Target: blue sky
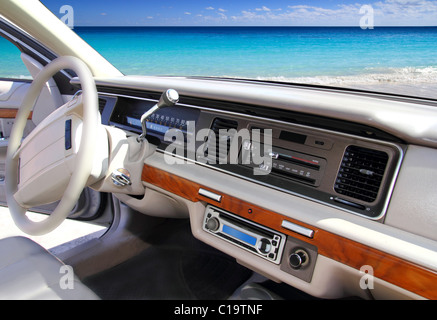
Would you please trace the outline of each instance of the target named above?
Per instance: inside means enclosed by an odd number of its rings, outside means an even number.
[[[47,7],[59,17],[64,15],[58,11],[64,5],[70,5],[74,11],[74,26],[226,26],[321,26],[359,26],[361,17],[360,8],[364,5],[370,5],[374,13],[374,23],[376,27],[386,25],[393,26],[414,25],[437,26],[437,0],[381,0],[362,2],[358,0],[306,0],[171,0],[41,0]]]

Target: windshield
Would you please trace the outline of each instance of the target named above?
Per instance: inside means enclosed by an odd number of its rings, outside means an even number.
[[[385,0],[363,5],[348,0],[322,1],[298,1],[278,0],[262,3],[258,1],[170,1],[96,1],[88,2],[80,0],[69,1],[69,5],[61,8],[58,1],[45,0],[41,1],[116,67],[126,75],[152,75],[220,77],[263,80],[351,88],[432,98],[437,99],[437,13],[437,1],[425,1]]]

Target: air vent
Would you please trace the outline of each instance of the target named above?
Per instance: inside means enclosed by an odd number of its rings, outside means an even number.
[[[99,106],[99,110],[100,114],[103,114],[103,111],[106,105],[107,101],[106,99],[100,98],[98,100]]]
[[[346,150],[344,154],[340,169],[338,173],[334,188],[337,193],[370,203],[376,200],[382,181],[383,176],[388,162],[388,156],[385,152],[354,146],[349,146]]]
[[[211,126],[211,131],[207,139],[208,139],[205,145],[205,156],[210,163],[226,163],[230,148],[232,140],[238,126],[238,122],[233,120],[220,118],[215,118]]]

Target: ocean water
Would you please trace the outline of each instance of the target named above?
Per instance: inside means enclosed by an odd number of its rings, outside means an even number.
[[[134,75],[174,75],[236,77],[335,85],[366,85],[394,83],[399,84],[421,84],[432,85],[437,84],[437,27],[377,27],[372,30],[363,30],[358,27],[77,27],[73,30],[125,74]],[[12,63],[2,63],[0,70],[8,75],[21,75],[20,70]],[[3,61],[8,61],[8,55],[0,43]]]
[[[415,68],[437,68],[437,28],[379,28],[364,30],[360,28],[326,27],[180,27],[99,28],[77,27],[75,31],[124,73],[130,74],[178,75],[224,76],[247,77],[285,77],[343,76],[370,73],[389,72],[394,69]]]

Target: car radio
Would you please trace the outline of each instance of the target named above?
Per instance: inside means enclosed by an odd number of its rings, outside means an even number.
[[[257,255],[274,263],[279,264],[281,261],[282,254],[286,240],[286,236],[282,234],[258,224],[252,222],[213,206],[207,206],[205,213],[203,224],[203,230],[209,233]]]

